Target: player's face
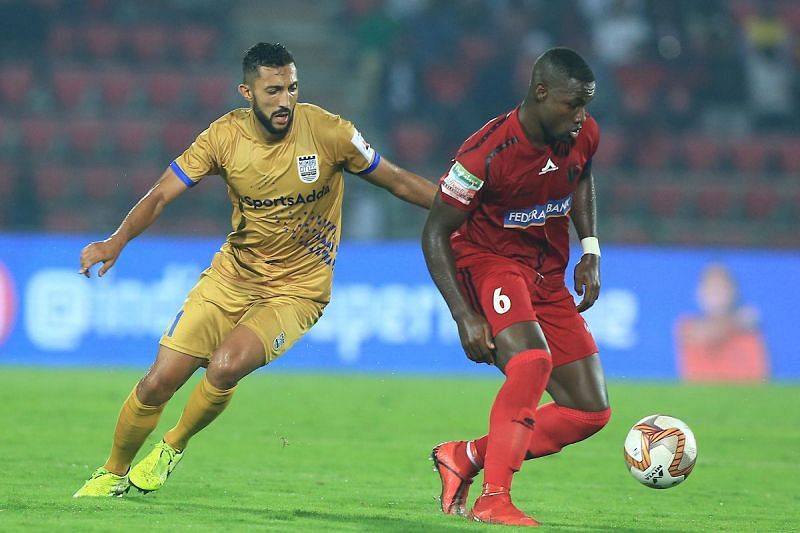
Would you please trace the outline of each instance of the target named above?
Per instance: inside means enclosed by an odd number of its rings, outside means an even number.
[[[593,98],[595,91],[595,82],[584,83],[574,79],[569,79],[562,83],[554,86],[546,90],[546,96],[541,103],[541,115],[542,125],[546,135],[551,141],[562,141],[571,142],[576,139],[587,117],[586,107]]]
[[[253,78],[248,85],[250,90],[253,111],[258,120],[273,138],[278,139],[284,137],[289,130],[293,119],[293,114],[298,96],[298,86],[296,66],[291,64],[280,67],[259,67],[258,76]]]

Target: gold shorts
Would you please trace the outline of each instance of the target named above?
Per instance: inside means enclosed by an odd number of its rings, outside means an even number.
[[[171,349],[194,356],[208,359],[236,325],[244,325],[254,332],[261,340],[265,348],[267,363],[277,359],[308,331],[319,319],[325,305],[308,299],[285,295],[270,297],[255,295],[233,286],[221,283],[204,272],[198,282],[189,293],[180,311],[160,340],[160,344]]]

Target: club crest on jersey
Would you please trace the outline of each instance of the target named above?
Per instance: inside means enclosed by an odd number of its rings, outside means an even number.
[[[561,199],[555,200],[549,200],[548,203],[536,205],[530,208],[511,209],[505,212],[504,217],[504,227],[509,228],[527,228],[531,226],[541,226],[545,224],[547,218],[559,216],[566,216],[570,212],[572,204],[572,196],[571,194]]]
[[[305,183],[314,183],[319,177],[319,171],[317,157],[316,153],[309,155],[302,155],[297,157],[298,174],[301,181]]]

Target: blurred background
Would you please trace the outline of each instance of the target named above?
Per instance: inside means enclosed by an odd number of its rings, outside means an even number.
[[[137,240],[108,277],[88,284],[72,272],[87,235],[108,235],[169,164],[210,122],[243,102],[237,92],[243,51],[258,41],[281,41],[295,54],[302,98],[350,119],[385,157],[436,181],[463,140],[490,119],[515,107],[525,95],[534,58],[551,46],[570,46],[586,57],[597,76],[597,94],[589,109],[601,126],[601,142],[593,167],[597,182],[600,234],[604,249],[604,296],[588,316],[612,375],[735,380],[798,379],[800,366],[790,333],[800,314],[783,304],[800,298],[794,279],[800,268],[800,79],[800,3],[792,0],[580,0],[553,2],[542,0],[230,0],[0,0],[0,348],[3,361],[98,362],[98,341],[133,364],[147,364],[156,339],[230,228],[230,205],[221,180],[210,178],[174,203],[147,234],[164,240]],[[299,350],[310,364],[325,366],[329,350],[346,369],[359,360],[368,368],[452,368],[463,361],[448,313],[425,271],[416,244],[425,214],[352,176],[347,178],[343,238],[356,258],[338,261],[334,302]],[[655,366],[634,368],[644,353],[651,355]],[[741,366],[723,376],[718,369]]]
[[[119,2],[108,0],[0,0],[0,227],[10,231],[109,232],[166,167],[212,120],[243,103],[237,92],[242,51],[257,41],[282,41],[296,55],[302,98],[349,118],[384,155],[432,180],[441,176],[459,143],[489,119],[516,106],[526,92],[532,62],[546,48],[558,45],[574,47],[588,59],[598,79],[598,92],[589,110],[600,122],[603,136],[594,167],[598,182],[601,234],[606,242],[700,244],[797,248],[800,194],[800,88],[798,84],[800,4],[789,0],[676,1],[590,0],[551,2],[540,0],[296,0],[291,2],[190,0]],[[345,239],[416,238],[424,214],[350,178],[345,214]],[[155,232],[184,232],[222,236],[229,230],[228,203],[219,180],[208,181],[168,211]]]

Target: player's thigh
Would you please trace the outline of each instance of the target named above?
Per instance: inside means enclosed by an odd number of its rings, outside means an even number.
[[[319,320],[325,305],[308,299],[286,296],[265,299],[255,303],[247,311],[239,322],[239,326],[247,327],[257,336],[263,345],[264,359],[261,364],[268,364],[282,355],[296,342]]]
[[[547,389],[554,401],[559,405],[570,408],[587,411],[602,411],[609,407],[605,377],[598,354],[593,355],[553,368]]]
[[[582,359],[598,352],[597,346],[587,324],[576,308],[574,299],[565,286],[561,290],[549,291],[539,288],[535,288],[534,303],[537,313],[538,320],[550,348],[554,368]]]
[[[194,373],[198,368],[204,364],[204,360],[160,345],[156,359],[137,385],[137,397],[144,405],[160,405],[169,400],[172,396]]]
[[[177,315],[160,340],[160,344],[167,348],[207,360],[216,349],[230,333],[246,311],[254,299],[246,292],[221,284],[207,275],[203,275],[188,295]]]
[[[514,324],[538,320],[532,304],[530,292],[524,274],[513,266],[503,263],[487,263],[482,265],[465,267],[457,269],[457,276],[463,293],[475,310],[482,314],[490,325],[493,337],[497,337],[499,333]]]

